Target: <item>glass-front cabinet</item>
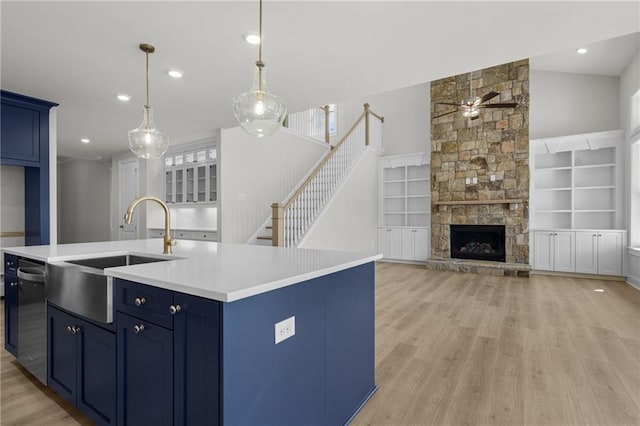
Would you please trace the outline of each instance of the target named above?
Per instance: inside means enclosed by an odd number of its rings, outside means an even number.
[[[211,148],[207,151],[203,149],[171,155],[165,158],[165,177],[164,181],[165,193],[165,203],[172,204],[192,205],[197,204],[215,204],[217,200],[217,167],[215,154],[205,155],[210,151],[215,152],[215,148]]]

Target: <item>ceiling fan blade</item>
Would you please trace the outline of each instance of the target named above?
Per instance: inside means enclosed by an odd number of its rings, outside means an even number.
[[[452,110],[454,111],[450,111],[436,116],[433,116],[432,119],[434,119],[442,117],[450,114],[455,113],[458,111],[456,110]]]
[[[489,93],[481,97],[480,102],[481,103],[483,103],[489,100],[494,98],[500,94],[496,92],[489,92]]]
[[[515,103],[495,103],[493,104],[480,105],[479,107],[482,108],[514,108],[519,104]]]
[[[443,105],[459,106],[462,104],[458,103],[441,102],[436,102],[436,104]]]

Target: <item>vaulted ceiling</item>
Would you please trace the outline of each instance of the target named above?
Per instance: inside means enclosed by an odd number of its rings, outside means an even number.
[[[249,89],[258,48],[243,42],[242,33],[257,30],[258,1],[214,1],[178,2],[156,1],[123,2],[71,1],[1,1],[1,89],[58,102],[58,155],[82,158],[109,157],[112,153],[127,150],[126,132],[140,124],[144,99],[144,55],[137,49],[140,42],[152,43],[158,49],[151,57],[151,100],[158,128],[167,133],[175,144],[211,137],[215,129],[236,126],[231,106],[233,97]],[[532,57],[638,31],[640,27],[640,4],[635,1],[614,2],[572,1],[563,2],[511,1],[488,2],[382,1],[266,1],[264,8],[264,58],[267,65],[267,80],[272,91],[286,100],[291,112],[327,103],[349,100],[519,59]],[[185,71],[182,80],[171,79],[165,72],[172,67]],[[121,91],[134,97],[125,105],[114,98]],[[78,141],[85,136],[93,141],[85,146]]]

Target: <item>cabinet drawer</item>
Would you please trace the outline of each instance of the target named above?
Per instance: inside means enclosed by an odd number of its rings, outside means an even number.
[[[5,254],[5,258],[4,269],[5,274],[17,274],[18,262],[17,256],[10,254]]]
[[[173,329],[173,316],[170,310],[173,304],[173,293],[169,290],[154,287],[119,279],[116,279],[116,310],[127,313],[138,318],[157,324],[169,329]]]
[[[199,232],[196,231],[192,232],[192,239],[196,240],[209,241],[216,241],[217,239],[217,233],[215,232]]]
[[[175,238],[178,239],[193,239],[193,233],[188,231],[176,231],[175,234]]]
[[[149,238],[163,238],[164,236],[164,231],[162,230],[149,230]]]

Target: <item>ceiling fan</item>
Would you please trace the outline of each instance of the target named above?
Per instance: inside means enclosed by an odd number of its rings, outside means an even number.
[[[445,102],[436,102],[437,105],[457,106],[455,110],[450,111],[434,116],[433,119],[441,117],[460,111],[464,117],[474,120],[478,119],[480,115],[480,109],[489,108],[513,108],[519,105],[515,102],[501,103],[485,103],[499,95],[499,93],[492,91],[481,97],[476,96],[464,99],[457,103]]]

